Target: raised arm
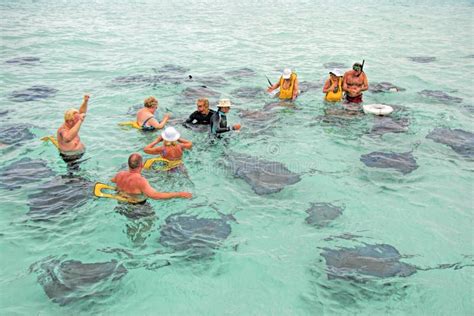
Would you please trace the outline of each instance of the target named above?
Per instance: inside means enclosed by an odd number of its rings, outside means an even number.
[[[79,111],[79,113],[86,113],[88,108],[88,103],[90,96],[88,95],[84,95],[82,104],[81,105]]]
[[[162,199],[181,198],[192,198],[192,194],[188,192],[159,192],[152,188],[148,182],[148,181],[144,179],[141,183],[141,188],[140,188],[143,194],[153,199]]]
[[[267,92],[271,92],[276,89],[280,86],[280,80],[277,81],[277,82],[267,89]]]
[[[182,148],[187,149],[191,149],[192,147],[192,142],[183,138],[179,138],[178,141],[180,144]]]
[[[81,117],[80,118],[78,121],[70,130],[66,130],[62,129],[60,132],[60,134],[65,142],[67,143],[72,141],[78,134],[81,126],[84,120],[85,116],[85,114],[77,114]]]
[[[148,154],[155,154],[155,155],[159,154],[163,151],[163,147],[161,146],[157,147],[153,147],[155,146],[163,140],[162,135],[158,136],[156,140],[149,144],[144,148],[144,152]]]

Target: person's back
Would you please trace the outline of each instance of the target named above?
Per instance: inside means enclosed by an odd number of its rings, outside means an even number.
[[[142,191],[141,188],[145,179],[141,174],[133,172],[128,171],[120,171],[114,178],[117,188],[119,192],[124,193],[128,195],[141,195]]]

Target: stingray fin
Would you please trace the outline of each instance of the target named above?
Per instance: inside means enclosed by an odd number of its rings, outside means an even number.
[[[58,149],[59,149],[59,147],[57,139],[52,135],[48,136],[46,136],[41,138],[41,140],[46,142],[49,141]]]
[[[94,190],[93,192],[96,197],[115,199],[122,202],[135,203],[137,203],[142,202],[136,199],[130,198],[125,197],[118,194],[114,194],[105,192],[102,191],[105,190],[112,190],[116,192],[116,187],[111,186],[103,183],[97,182],[94,186]]]

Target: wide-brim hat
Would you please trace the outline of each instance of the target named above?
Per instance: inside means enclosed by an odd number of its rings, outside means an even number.
[[[162,133],[161,135],[164,140],[167,141],[172,142],[177,141],[180,137],[180,133],[173,127],[167,127]]]
[[[217,107],[226,107],[230,108],[232,106],[230,100],[228,99],[221,99],[218,104]]]
[[[282,75],[283,79],[290,79],[292,72],[290,68],[285,68],[283,71]]]

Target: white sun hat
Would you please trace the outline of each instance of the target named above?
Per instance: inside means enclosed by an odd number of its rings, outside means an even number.
[[[173,142],[178,140],[180,137],[180,133],[173,127],[167,127],[162,133],[161,135],[164,140],[167,141]]]
[[[290,79],[292,72],[290,68],[285,68],[283,71],[282,75],[283,79]]]
[[[221,99],[218,104],[217,107],[229,107],[229,108],[231,107],[231,103],[229,99]]]
[[[339,69],[334,69],[330,71],[329,74],[333,74],[338,77],[343,76],[343,74],[341,70]]]

